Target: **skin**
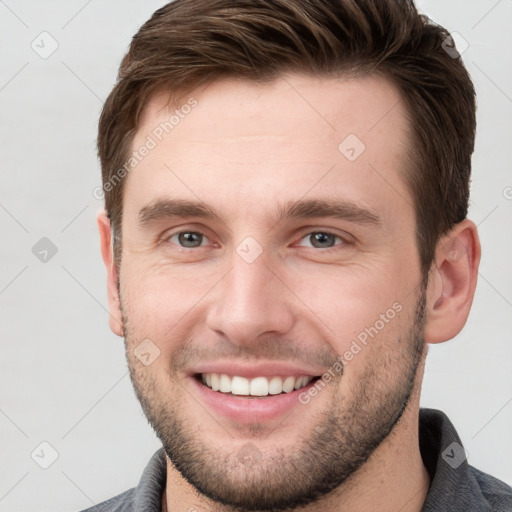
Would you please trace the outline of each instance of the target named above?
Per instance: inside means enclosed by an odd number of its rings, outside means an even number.
[[[480,250],[476,226],[466,219],[440,239],[425,291],[421,289],[422,277],[415,235],[414,201],[402,177],[407,171],[410,127],[399,91],[383,77],[345,80],[290,74],[264,85],[223,79],[194,90],[176,101],[181,106],[192,96],[198,104],[128,175],[125,183],[121,267],[113,265],[110,224],[104,212],[98,216],[102,252],[107,271],[111,329],[124,338],[132,380],[145,411],[175,463],[169,459],[165,501],[169,510],[285,509],[285,503],[305,510],[384,511],[420,512],[430,482],[418,448],[418,408],[427,344],[445,341],[456,335],[466,323],[475,289]],[[197,364],[219,360],[252,363],[287,361],[322,374],[365,328],[370,327],[396,302],[402,309],[308,404],[297,403],[286,417],[262,421],[232,421],[203,403],[189,373]],[[379,224],[329,216],[278,220],[276,205],[303,199],[349,201],[376,214]],[[218,215],[213,219],[164,217],[141,227],[138,214],[144,208],[166,198],[199,201],[211,207]],[[162,91],[148,102],[131,150],[139,148],[159,123],[169,118],[168,95]],[[367,148],[355,161],[349,161],[337,148],[348,134],[356,134]],[[146,338],[160,350],[158,357],[147,367],[136,358],[134,350]],[[250,235],[264,251],[250,264],[235,249]],[[179,232],[204,233],[200,247],[180,247]],[[310,234],[332,232],[332,248],[317,247]],[[330,478],[329,488],[319,489]]]

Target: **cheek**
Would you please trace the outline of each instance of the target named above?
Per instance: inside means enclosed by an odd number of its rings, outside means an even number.
[[[353,341],[358,340],[362,346],[372,340],[397,337],[404,323],[406,306],[416,294],[411,294],[410,276],[406,276],[395,268],[377,264],[345,268],[334,268],[328,272],[321,268],[309,273],[301,273],[300,279],[290,278],[290,287],[307,307],[307,315],[312,318],[311,313],[324,325],[326,334],[334,350],[340,355],[349,350]]]
[[[204,271],[200,274],[190,268],[185,271],[163,265],[151,265],[146,267],[138,264],[130,266],[128,262],[124,262],[121,279],[121,294],[125,315],[129,322],[130,333],[138,338],[148,337],[157,341],[171,339],[186,322],[187,318],[201,307],[201,302],[219,279],[218,272],[208,276]]]

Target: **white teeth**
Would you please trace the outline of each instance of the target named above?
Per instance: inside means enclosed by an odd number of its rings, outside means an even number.
[[[211,374],[211,387],[213,391],[219,391],[220,389],[220,379],[218,374],[214,373]]]
[[[267,378],[263,377],[258,377],[251,380],[250,385],[250,395],[255,396],[265,396],[269,394],[269,384]]]
[[[249,380],[245,378],[238,376],[234,376],[231,381],[231,393],[238,395],[249,395]]]
[[[231,391],[231,380],[229,376],[225,374],[221,374],[220,377],[220,391],[226,393],[232,392]]]
[[[291,376],[285,379],[282,385],[282,388],[285,393],[288,393],[294,390],[295,378]],[[302,377],[302,382],[307,382],[307,377]]]
[[[207,373],[201,375],[201,381],[214,391],[219,391],[225,393],[231,393],[235,395],[248,396],[260,396],[277,395],[283,393],[289,393],[305,386],[311,381],[313,377],[307,376],[300,376],[298,377],[290,376],[283,378],[279,376],[275,376],[270,378],[264,377],[258,377],[251,379],[239,376],[235,376],[231,377],[227,374]]]
[[[274,395],[282,393],[283,389],[283,383],[281,378],[277,376],[276,377],[272,377],[268,385],[268,393],[272,395]]]

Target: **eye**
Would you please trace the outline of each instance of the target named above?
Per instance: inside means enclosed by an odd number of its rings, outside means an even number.
[[[171,243],[186,248],[196,248],[207,244],[202,243],[206,242],[207,238],[202,234],[198,232],[188,231],[183,231],[170,236],[166,240]]]
[[[322,248],[327,249],[335,246],[345,244],[344,240],[338,235],[329,232],[323,231],[319,231],[317,232],[313,232],[302,238],[298,245],[301,246],[311,247],[322,249]],[[304,241],[308,241],[312,244],[310,245],[305,244]],[[335,242],[339,239],[339,243]]]

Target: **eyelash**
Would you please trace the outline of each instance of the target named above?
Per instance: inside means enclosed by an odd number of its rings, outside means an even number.
[[[299,239],[301,241],[315,234],[321,234],[334,237],[342,242],[340,243],[336,243],[332,247],[320,248],[310,246],[309,248],[321,250],[326,251],[330,249],[334,249],[337,247],[349,244],[349,242],[340,235],[332,232],[328,230],[316,230],[307,233]],[[199,231],[187,230],[182,230],[164,237],[163,242],[167,242],[177,246],[179,248],[186,251],[203,247],[202,245],[195,247],[185,247],[180,245],[176,243],[170,242],[171,238],[178,236],[185,233],[191,233],[195,234],[200,235],[206,239],[209,238],[204,234]]]

